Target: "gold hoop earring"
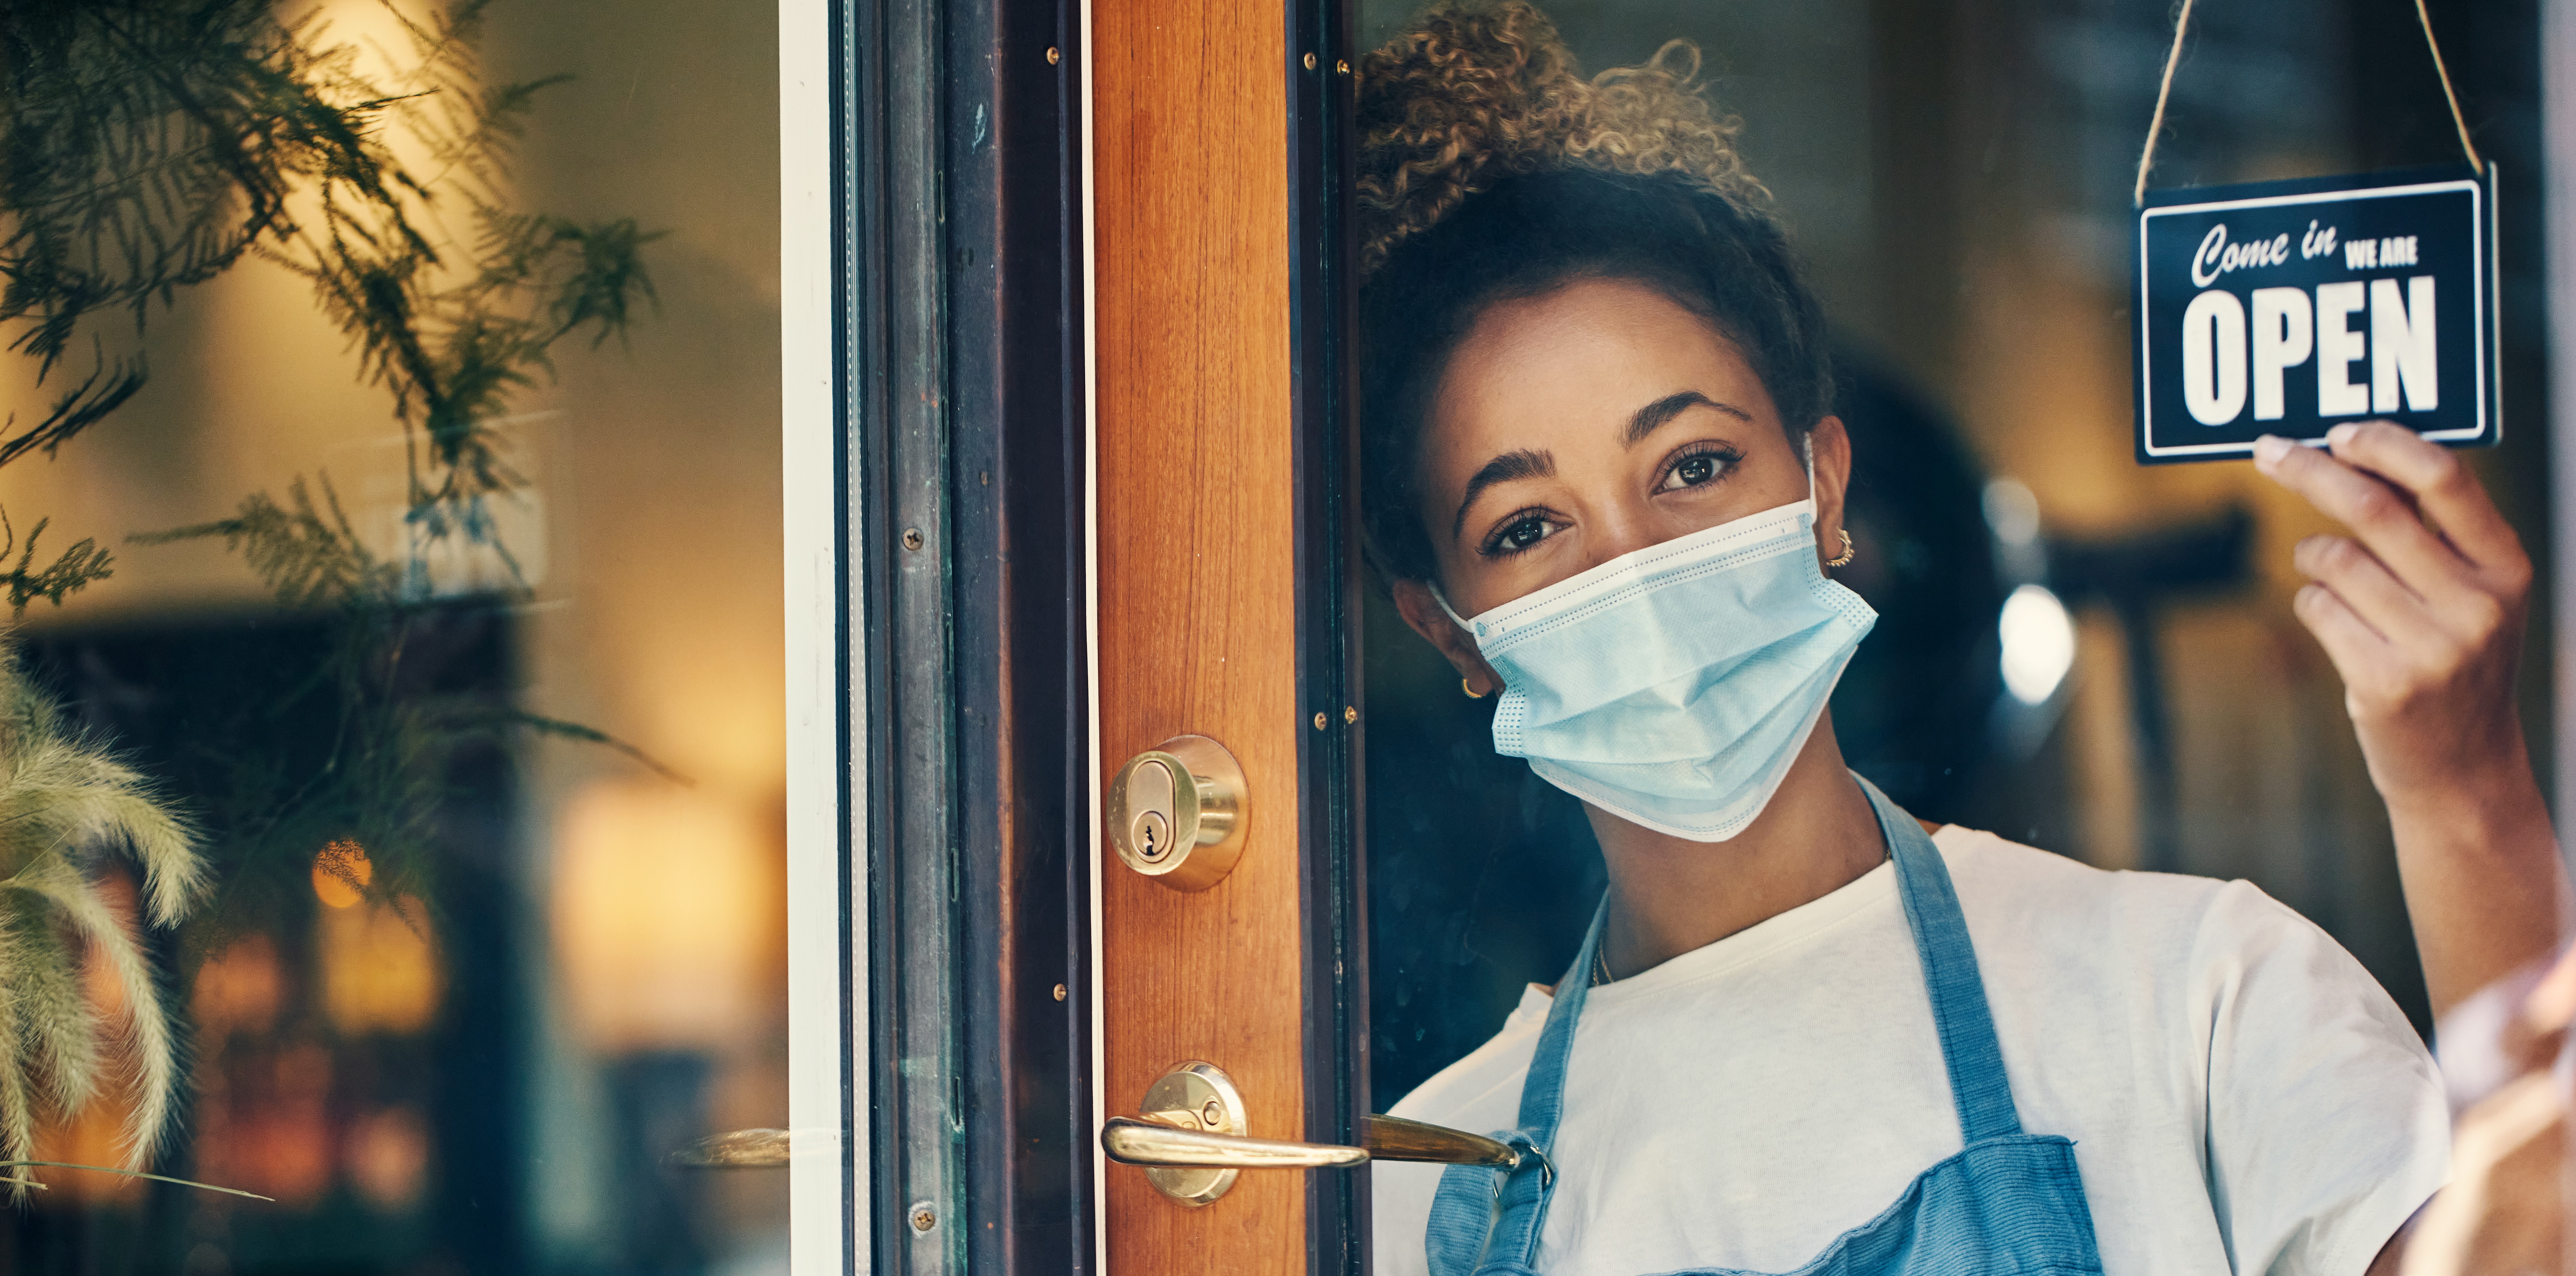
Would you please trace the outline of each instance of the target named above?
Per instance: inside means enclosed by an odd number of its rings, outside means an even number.
[[[1838,568],[1848,565],[1856,559],[1857,552],[1848,529],[1837,529],[1841,539],[1843,550],[1839,556],[1826,561],[1824,566],[1828,568]]]
[[[1461,682],[1462,690],[1469,699],[1481,699],[1490,693],[1476,691],[1468,679],[1462,676]]]

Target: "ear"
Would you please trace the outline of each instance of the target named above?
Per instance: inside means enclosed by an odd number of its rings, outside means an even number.
[[[1452,663],[1470,688],[1481,697],[1503,688],[1503,682],[1486,661],[1469,633],[1448,617],[1426,581],[1402,579],[1393,582],[1392,590],[1398,609],[1408,626],[1436,648]]]
[[[1820,564],[1843,554],[1842,535],[1852,460],[1851,444],[1843,421],[1830,415],[1820,419],[1810,432],[1809,441],[1813,466],[1817,513],[1815,529]]]

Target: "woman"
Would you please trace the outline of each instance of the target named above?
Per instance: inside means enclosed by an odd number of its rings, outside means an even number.
[[[2448,1131],[2442,1093],[2420,1041],[2382,990],[2323,932],[2244,883],[2096,871],[1989,834],[1913,821],[1844,767],[1825,699],[1874,615],[1824,573],[1852,556],[1841,522],[1851,445],[1832,409],[1822,318],[1761,192],[1673,56],[1583,82],[1536,9],[1436,9],[1362,68],[1364,504],[1370,548],[1408,624],[1452,660],[1469,695],[1498,694],[1496,746],[1583,800],[1610,874],[1608,896],[1557,994],[1533,987],[1496,1037],[1395,1105],[1395,1114],[1504,1136],[1533,1152],[1516,1172],[1377,1166],[1376,1259],[1385,1272],[2028,1271],[2358,1273],[2395,1257],[2391,1239],[2444,1180]],[[2388,426],[2339,441],[2334,457],[2267,446],[2260,464],[2363,533],[2301,554],[2321,583],[2300,609],[2353,683],[2356,721],[2402,840],[2446,854],[2465,837],[2463,769],[2510,761],[2528,790],[2466,798],[2523,837],[2509,865],[2415,853],[2404,865],[2438,1007],[2548,948],[2527,907],[2497,926],[2472,887],[2511,876],[2555,899],[2554,855],[2527,853],[2536,798],[2516,729],[2492,731],[2521,594],[2503,565],[2477,584],[2487,630],[2446,646],[2376,617],[2413,615],[2390,598],[2444,572],[2390,521],[2397,481],[2452,527],[2513,539],[2442,452]]]

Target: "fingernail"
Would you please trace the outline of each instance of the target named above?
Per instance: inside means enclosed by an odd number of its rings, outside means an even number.
[[[2253,457],[2259,470],[2268,474],[2288,452],[2293,445],[2292,441],[2281,436],[2267,434],[2258,438],[2254,445]]]
[[[2358,433],[2359,425],[2352,423],[2344,423],[2331,428],[2326,436],[2329,446],[2339,448],[2350,442]]]

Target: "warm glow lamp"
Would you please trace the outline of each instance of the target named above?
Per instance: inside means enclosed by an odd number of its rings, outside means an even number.
[[[552,899],[557,956],[575,1030],[593,1047],[610,1051],[687,1048],[717,1051],[739,1046],[766,1026],[770,1010],[763,960],[780,907],[775,846],[752,810],[718,796],[657,781],[603,781],[579,792],[562,808]]]

